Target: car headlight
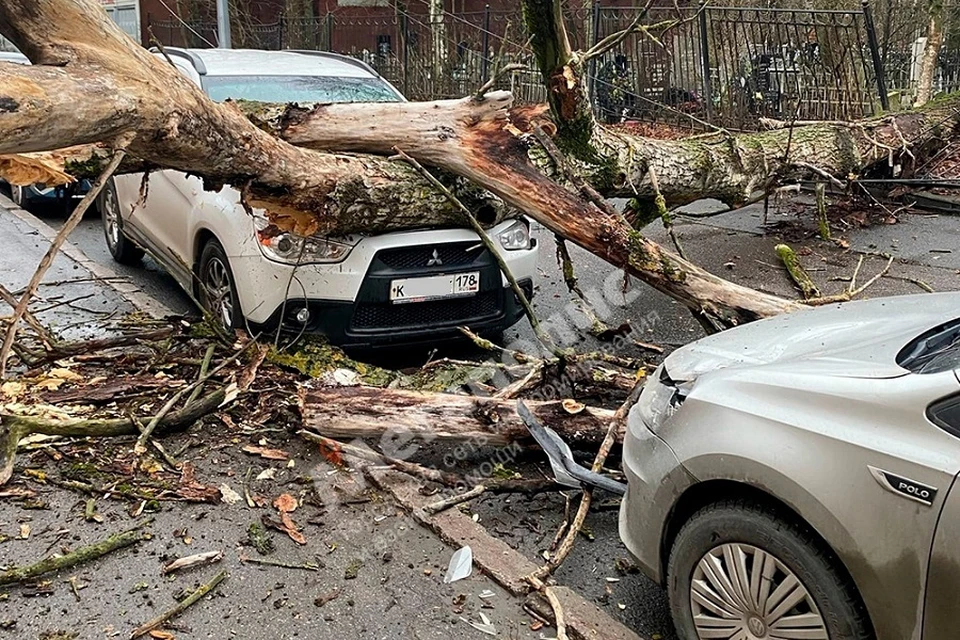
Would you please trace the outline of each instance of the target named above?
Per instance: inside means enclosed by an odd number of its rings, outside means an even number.
[[[678,384],[669,377],[663,364],[649,377],[637,402],[637,410],[644,423],[651,431],[656,432],[663,422],[669,418],[683,402],[690,387],[684,383]]]
[[[282,231],[258,215],[255,219],[256,223],[258,244],[264,256],[269,259],[287,264],[300,265],[319,263],[336,263],[345,259],[352,249],[352,245],[317,236],[306,237]]]
[[[531,240],[530,229],[527,223],[522,220],[518,220],[500,233],[498,237],[501,245],[507,251],[523,250],[531,249]]]

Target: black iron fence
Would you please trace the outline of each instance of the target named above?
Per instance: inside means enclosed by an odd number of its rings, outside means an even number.
[[[627,119],[660,120],[693,125],[704,120],[730,128],[754,128],[761,117],[808,120],[859,118],[889,107],[888,96],[908,94],[916,73],[919,23],[884,13],[877,22],[867,4],[846,10],[776,9],[712,6],[651,9],[645,23],[677,19],[681,23],[656,37],[634,34],[589,64],[591,91],[598,114],[608,122]],[[463,96],[476,90],[501,65],[517,61],[528,68],[501,78],[500,87],[512,90],[520,101],[544,101],[545,93],[527,45],[519,10],[432,15],[387,7],[307,18],[283,18],[276,23],[234,28],[234,47],[330,50],[364,59],[411,99],[434,99]],[[592,10],[573,10],[566,17],[574,47],[584,48],[629,26],[640,9],[608,8],[596,4]],[[212,23],[151,22],[151,30],[163,44],[200,47],[216,44],[216,26]],[[947,47],[942,57],[940,86],[960,83],[960,50]]]

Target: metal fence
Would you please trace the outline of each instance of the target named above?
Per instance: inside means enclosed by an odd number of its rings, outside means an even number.
[[[692,125],[703,119],[728,128],[753,129],[761,117],[808,120],[859,118],[883,109],[890,94],[909,94],[916,72],[920,21],[885,12],[874,29],[869,5],[844,10],[729,7],[654,8],[645,19],[648,24],[679,17],[683,22],[655,39],[638,33],[625,38],[617,47],[589,63],[590,85],[597,113],[608,122],[626,119],[661,120]],[[433,19],[424,11],[383,8],[350,13],[337,12],[314,18],[283,18],[271,25],[249,25],[234,34],[234,47],[330,50],[364,59],[412,99],[436,99],[469,95],[489,77],[498,64],[520,62],[528,67],[501,80],[500,87],[512,90],[520,101],[543,101],[546,94],[527,45],[520,10],[446,13]],[[566,23],[575,47],[584,48],[630,25],[640,9],[601,7],[598,2],[590,11],[571,4]],[[152,31],[163,44],[202,47],[216,43],[215,23],[150,22]],[[949,39],[941,60],[940,87],[960,83],[960,47],[952,50]]]

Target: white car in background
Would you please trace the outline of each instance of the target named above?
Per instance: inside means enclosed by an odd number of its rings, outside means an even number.
[[[433,229],[365,236],[303,238],[289,233],[259,233],[268,227],[264,217],[249,215],[239,203],[240,193],[229,185],[218,192],[205,192],[200,178],[167,170],[151,173],[146,198],[140,201],[142,175],[117,176],[105,187],[100,198],[104,232],[110,252],[119,263],[136,264],[147,250],[225,327],[275,330],[326,335],[333,343],[349,347],[426,343],[460,336],[457,327],[465,325],[482,334],[495,335],[515,323],[523,313],[494,259],[473,231],[462,229]],[[314,52],[166,48],[166,54],[182,73],[204,89],[213,100],[238,99],[296,103],[323,102],[403,101],[401,94],[364,62],[334,54]],[[508,220],[488,230],[522,288],[532,297],[537,247],[526,220]]]

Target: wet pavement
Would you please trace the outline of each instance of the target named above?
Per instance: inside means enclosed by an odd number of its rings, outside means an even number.
[[[294,518],[306,522],[307,546],[302,547],[274,532],[275,557],[293,563],[322,561],[324,568],[317,572],[239,564],[239,553],[254,554],[244,543],[247,529],[260,515],[244,505],[165,505],[151,527],[155,537],[136,548],[55,578],[53,596],[29,597],[17,588],[0,589],[0,619],[18,619],[10,637],[34,637],[55,627],[76,630],[82,638],[120,635],[173,603],[172,594],[212,577],[218,567],[205,567],[166,579],[158,575],[165,558],[222,548],[231,577],[211,600],[198,604],[178,620],[191,632],[177,632],[178,637],[465,638],[485,637],[459,618],[478,620],[481,590],[494,591],[494,609],[482,609],[498,627],[500,637],[539,637],[517,602],[479,574],[453,586],[441,582],[452,549],[416,525],[386,498],[373,492],[359,502],[306,506]],[[789,241],[825,295],[841,292],[862,256],[861,283],[885,266],[884,252],[897,257],[890,270],[864,296],[923,293],[918,281],[938,291],[958,289],[957,218],[900,212],[900,223],[838,232],[851,249],[816,238],[811,208],[802,201],[769,210],[765,228],[762,205],[709,217],[677,218],[676,229],[690,260],[737,283],[793,298],[798,295],[772,250],[777,242]],[[606,505],[588,517],[587,532],[556,577],[649,638],[674,639],[666,598],[658,586],[630,570],[628,554],[618,540],[615,505]],[[635,281],[623,290],[623,276],[592,255],[571,248],[580,281],[599,316],[612,327],[631,319],[635,339],[662,345],[669,350],[699,337],[703,331],[681,304]],[[0,544],[0,563],[40,557],[66,542],[75,545],[132,525],[127,502],[98,501],[106,520],[102,525],[83,521],[83,502],[75,494],[39,487],[50,508],[26,512],[11,500],[0,500],[0,534],[14,538]],[[250,467],[254,477],[271,465],[277,476],[256,489],[267,495],[326,487],[331,477],[317,453],[284,433],[263,436],[293,453],[294,467],[256,462],[237,452],[236,441],[254,436],[208,425],[190,437],[208,444],[196,450],[197,474],[216,485],[225,482],[237,490]],[[490,532],[538,563],[554,537],[564,510],[564,498],[556,494],[532,498],[482,497],[468,508]],[[553,239],[541,229],[540,279],[534,305],[541,320],[560,345],[587,351],[610,347],[583,332],[584,320],[575,310],[553,256]],[[148,262],[144,269],[113,268],[178,312],[190,310],[190,302],[162,270]],[[3,282],[22,287],[23,269],[37,260],[47,245],[0,210],[0,239],[16,237],[23,265],[3,271]],[[96,217],[84,220],[71,240],[94,262],[111,265]],[[125,308],[123,300],[95,287],[95,296],[80,302],[97,317]],[[533,335],[525,321],[506,333],[506,344],[520,347],[533,345]],[[401,536],[385,545],[392,555],[387,562],[378,550],[386,528]],[[54,279],[65,280],[79,268],[61,259]],[[82,585],[79,603],[64,580],[75,573]],[[532,456],[517,461],[517,467],[546,469],[542,460]],[[651,226],[646,233],[663,244],[670,242],[663,228]],[[317,608],[314,600],[341,588],[340,596]],[[24,522],[34,531],[26,540],[14,539]],[[355,578],[344,579],[348,569],[362,559]],[[460,464],[480,466],[488,452]],[[711,211],[709,202],[691,209],[697,215]],[[70,297],[50,292],[47,305]],[[58,216],[40,214],[50,225],[58,224]]]

